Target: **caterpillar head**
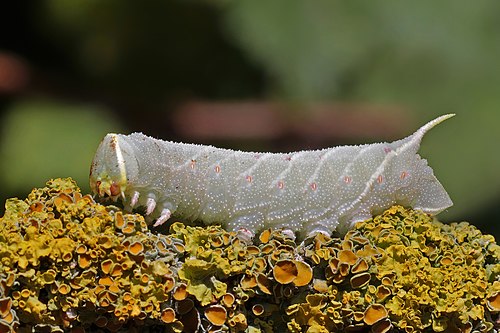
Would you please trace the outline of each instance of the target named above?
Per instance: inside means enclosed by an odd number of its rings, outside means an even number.
[[[126,141],[122,135],[110,133],[102,140],[98,148],[91,165],[90,174],[90,186],[93,192],[102,197],[107,195],[115,200],[120,196],[124,197],[130,180],[137,178],[138,172],[138,162],[132,146]]]

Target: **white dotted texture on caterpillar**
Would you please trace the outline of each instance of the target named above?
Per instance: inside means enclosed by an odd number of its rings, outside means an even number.
[[[435,215],[452,205],[452,201],[427,164],[417,153],[422,139],[426,132],[439,123],[453,116],[448,114],[431,121],[406,138],[394,142],[335,147],[326,149],[285,153],[260,153],[236,151],[209,146],[169,142],[152,138],[140,133],[124,134],[107,134],[100,144],[91,165],[90,182],[92,190],[100,196],[121,197],[127,210],[141,205],[146,207],[146,215],[158,225],[164,223],[172,216],[188,221],[200,220],[206,224],[220,223],[230,230],[247,229],[251,234],[268,227],[289,229],[303,237],[313,235],[318,232],[329,234],[336,230],[343,234],[355,223],[369,218],[393,205],[398,204]]]

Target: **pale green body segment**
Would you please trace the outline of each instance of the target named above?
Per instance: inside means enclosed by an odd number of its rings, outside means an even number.
[[[369,218],[395,204],[399,204],[421,210],[430,214],[436,214],[452,205],[450,198],[427,164],[417,153],[423,136],[428,130],[453,115],[446,115],[433,120],[405,139],[393,142],[354,146],[343,146],[320,150],[295,152],[286,154],[260,153],[235,151],[208,146],[168,142],[151,138],[139,133],[128,135],[108,134],[101,143],[94,159],[91,170],[91,184],[94,190],[101,195],[107,194],[115,197],[121,194],[130,207],[145,205],[150,216],[163,222],[172,215],[187,220],[200,220],[207,224],[220,223],[231,230],[246,228],[252,232],[269,227],[281,227],[297,232],[303,236],[321,232],[330,233],[335,230],[345,233],[355,222]]]

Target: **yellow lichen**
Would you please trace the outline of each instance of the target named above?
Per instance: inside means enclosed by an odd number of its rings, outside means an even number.
[[[273,270],[273,275],[275,280],[282,284],[290,283],[298,276],[298,272],[297,267],[294,262],[295,261],[289,260],[282,260],[275,263]]]
[[[117,214],[118,208],[97,205],[89,195],[82,196],[73,181],[60,179],[49,182],[45,188],[33,190],[25,202],[15,199],[7,200],[6,212],[0,223],[2,257],[20,260],[2,260],[0,272],[11,272],[19,283],[7,290],[6,295],[11,295],[13,306],[18,313],[22,329],[43,325],[50,325],[65,328],[86,327],[93,324],[109,329],[122,327],[128,320],[140,318],[144,312],[152,318],[161,319],[159,304],[168,300],[174,275],[167,269],[153,269],[155,260],[161,261],[163,265],[174,266],[177,261],[176,251],[170,248],[167,256],[158,256],[154,242],[167,236],[150,234],[142,217],[138,215]],[[116,228],[115,216],[133,226],[127,236]],[[144,254],[131,251],[122,244],[141,244]],[[94,303],[99,308],[100,316],[96,317]],[[154,253],[154,261],[146,257],[147,253]]]
[[[380,304],[370,304],[365,311],[363,321],[368,325],[373,325],[383,319],[387,318],[388,313],[384,306]]]
[[[205,316],[208,320],[211,323],[216,326],[222,326],[225,322],[227,318],[227,313],[226,309],[222,306],[218,305],[211,305],[206,308],[204,312]]]
[[[374,218],[358,224],[341,239],[327,239],[319,235],[305,249],[305,257],[314,263],[313,289],[322,293],[307,296],[304,301],[290,306],[286,311],[289,316],[288,329],[293,332],[320,331],[341,332],[347,330],[357,330],[370,325],[373,332],[385,332],[395,329],[407,332],[428,331],[448,331],[470,332],[472,327],[477,327],[479,333],[493,328],[497,319],[500,287],[500,251],[492,236],[481,234],[477,229],[466,223],[445,225],[422,213],[396,206]]]
[[[161,314],[161,318],[165,323],[169,324],[175,321],[176,317],[175,312],[172,308],[167,308],[163,310]]]
[[[6,202],[6,213],[0,220],[0,332],[86,332],[100,329],[108,332],[150,330],[173,332],[285,332],[342,332],[346,331],[399,332],[485,332],[499,329],[500,291],[500,248],[491,236],[485,235],[466,223],[443,225],[422,213],[396,206],[369,220],[358,224],[342,238],[330,238],[321,234],[299,245],[285,232],[269,229],[256,236],[253,243],[240,240],[237,233],[225,231],[219,226],[194,227],[174,222],[166,234],[150,232],[142,216],[126,213],[117,207],[96,204],[90,195],[82,195],[74,182],[68,179],[56,179],[47,183],[46,187],[33,190],[25,201],[11,199]]]

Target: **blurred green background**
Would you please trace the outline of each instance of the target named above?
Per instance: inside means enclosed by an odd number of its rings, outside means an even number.
[[[382,1],[216,0],[208,1],[41,0],[9,2],[0,13],[0,200],[14,196],[24,197],[32,187],[43,185],[48,178],[71,176],[88,192],[88,168],[95,150],[104,133],[141,131],[159,138],[211,144],[233,148],[273,150],[320,148],[341,144],[361,143],[396,139],[408,134],[427,121],[441,114],[454,113],[458,115],[430,132],[424,140],[421,151],[456,204],[439,217],[443,220],[467,220],[499,238],[500,185],[500,2],[495,0],[461,1]]]

